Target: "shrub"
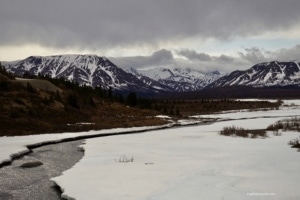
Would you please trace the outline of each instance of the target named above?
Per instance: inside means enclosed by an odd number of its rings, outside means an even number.
[[[122,157],[121,155],[117,162],[115,159],[116,162],[124,163],[133,162],[134,160],[134,159],[132,156],[130,159],[128,158],[124,155]]]
[[[224,127],[223,130],[221,130],[219,134],[221,135],[228,136],[244,137],[253,138],[262,137],[266,137],[266,133],[265,130],[248,130],[240,127],[232,126],[230,127]]]
[[[300,148],[300,137],[295,139],[294,139],[290,141],[289,142],[288,144],[293,148]]]
[[[267,130],[274,131],[280,130],[281,129],[287,131],[285,130],[289,130],[300,131],[300,118],[295,117],[295,118],[286,119],[280,120],[271,125],[267,127]]]

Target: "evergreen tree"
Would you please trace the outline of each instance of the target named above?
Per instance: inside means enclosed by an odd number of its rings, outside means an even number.
[[[56,90],[55,97],[56,100],[61,102],[62,101],[60,93],[58,90]]]
[[[130,92],[127,97],[127,101],[128,105],[132,106],[136,106],[137,104],[137,100],[136,93],[134,92]]]
[[[165,102],[163,105],[163,112],[166,113],[167,113],[167,106]]]
[[[27,82],[26,88],[29,93],[35,93],[36,91],[35,90],[29,82]]]
[[[96,107],[96,103],[94,101],[93,97],[91,95],[89,98],[89,105],[94,106],[92,107]]]
[[[75,93],[71,94],[70,94],[67,99],[68,104],[74,108],[79,109],[80,108],[78,104],[77,97]]]
[[[179,108],[177,106],[176,109],[176,115],[178,115],[179,117],[180,113]]]
[[[113,95],[111,86],[110,88],[109,86],[108,94],[107,94],[109,99],[112,99]]]

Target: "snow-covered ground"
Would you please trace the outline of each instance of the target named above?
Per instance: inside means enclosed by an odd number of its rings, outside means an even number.
[[[278,118],[284,117],[288,117],[299,116],[300,114],[300,100],[285,100],[283,106],[279,107],[281,108],[277,110],[276,109],[272,110],[265,110],[251,111],[247,110],[233,111],[224,112],[219,114],[203,115],[199,115],[191,116],[191,118],[199,119],[204,118],[214,118],[222,120],[233,119],[235,120],[238,119],[261,118],[273,118],[280,117]]]
[[[235,199],[300,199],[299,183],[300,177],[299,169],[300,165],[300,153],[290,147],[287,143],[292,139],[299,137],[300,133],[286,132],[281,136],[273,136],[270,131],[268,139],[253,139],[221,136],[217,133],[225,126],[237,125],[245,128],[258,129],[265,128],[276,121],[291,116],[300,116],[300,110],[298,106],[265,112],[242,112],[237,114],[231,113],[230,118],[238,119],[233,121],[222,121],[206,125],[151,131],[144,134],[88,139],[84,145],[85,155],[82,160],[69,170],[65,171],[61,177],[52,178],[64,190],[63,197],[73,199],[128,199],[132,200],[149,199],[161,199],[165,200],[184,199],[198,199],[212,200]],[[124,157],[133,158],[133,162],[120,162]],[[228,114],[216,116],[220,118],[229,118]],[[296,105],[300,105],[300,101],[296,101]],[[248,117],[252,119],[239,119]]]
[[[161,126],[150,126],[144,127],[122,128],[110,129],[98,131],[79,132],[73,133],[48,134],[34,135],[23,136],[5,137],[0,137],[0,164],[11,161],[12,157],[29,152],[28,145],[40,144],[55,141],[59,142],[60,141],[67,138],[75,138],[83,136],[88,136],[106,134],[115,134],[127,132],[136,132],[155,129],[163,127],[167,127],[170,125],[165,125]]]
[[[62,175],[52,179],[64,190],[63,197],[73,199],[140,199],[161,199],[165,200],[172,199],[206,199],[231,199],[300,199],[299,183],[300,177],[299,169],[300,165],[300,153],[290,147],[287,143],[292,139],[299,137],[300,133],[287,132],[280,136],[273,136],[271,132],[267,139],[252,139],[221,136],[217,133],[225,126],[237,125],[244,128],[255,129],[265,128],[276,121],[287,117],[300,116],[300,100],[285,101],[285,104],[294,106],[270,111],[225,113],[217,115],[198,116],[194,118],[207,117],[225,119],[235,119],[231,121],[220,121],[210,124],[202,124],[198,126],[183,127],[151,131],[142,134],[128,135],[87,139],[84,146],[85,154],[82,160],[69,170],[65,171]],[[77,133],[49,134],[29,136],[7,137],[0,137],[0,163],[11,159],[12,155],[28,151],[26,145],[41,143],[48,141],[56,141],[77,136],[147,130],[155,127],[144,127],[140,128],[118,129]],[[124,162],[124,157],[128,157],[128,161],[133,158],[132,162]],[[181,124],[189,124],[189,121],[182,121]],[[199,119],[193,119],[193,123]]]

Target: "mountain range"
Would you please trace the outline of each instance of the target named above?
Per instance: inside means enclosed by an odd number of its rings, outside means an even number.
[[[241,71],[238,70],[228,74],[216,71],[208,73],[204,73],[199,70],[181,67],[157,67],[137,69],[130,68],[128,69],[123,69],[119,67],[106,58],[93,55],[59,55],[55,56],[31,56],[23,60],[11,62],[2,62],[2,65],[10,72],[17,75],[22,75],[25,73],[36,75],[46,75],[55,78],[64,78],[71,81],[77,82],[81,85],[85,85],[94,87],[99,86],[106,89],[110,88],[120,91],[134,91],[140,93],[162,93],[166,92],[173,93],[199,91],[205,89],[221,88],[231,86],[248,86],[255,87],[294,86],[298,87],[300,82],[300,63],[296,61],[286,62],[281,62],[275,61],[257,64],[247,70]]]
[[[30,74],[37,75],[49,76],[53,78],[64,78],[73,82],[77,82],[81,85],[85,85],[94,87],[96,86],[100,86],[105,89],[111,88],[122,91],[138,91],[143,93],[150,92],[156,92],[160,90],[152,87],[151,87],[132,74],[126,72],[104,57],[99,57],[95,55],[59,55],[55,56],[47,56],[43,57],[39,56],[32,56],[20,61],[8,62],[4,62],[3,64],[7,71],[20,76],[27,72]]]
[[[264,87],[279,87],[294,86],[298,87],[300,82],[300,64],[298,61],[284,62],[273,61],[271,62],[260,63],[255,65],[249,69],[244,71],[240,71],[238,70],[231,73],[220,78],[207,86],[206,87],[207,89],[212,88],[216,88],[228,86],[241,86]]]
[[[162,87],[166,88],[170,91],[175,92],[182,92],[197,91],[202,89],[222,76],[223,74],[217,71],[209,73],[204,73],[198,70],[188,68],[168,67],[160,67],[154,68],[154,67],[147,69],[135,69],[131,68],[125,70],[128,72],[133,74],[141,80],[144,80],[145,83],[147,79],[151,81],[147,82],[151,85],[153,80],[162,85]]]
[[[154,68],[146,70],[140,70],[130,69],[124,70],[113,63],[108,59],[104,57],[99,57],[95,55],[59,55],[55,56],[31,56],[23,60],[11,62],[2,62],[3,66],[10,72],[20,76],[26,73],[37,75],[46,75],[55,78],[64,78],[71,81],[77,82],[81,85],[85,85],[94,87],[99,86],[106,89],[110,88],[121,91],[135,91],[141,93],[181,92],[200,90],[213,81],[221,77],[220,72],[215,72],[206,74],[199,71],[187,68],[185,69],[167,67],[165,68]]]

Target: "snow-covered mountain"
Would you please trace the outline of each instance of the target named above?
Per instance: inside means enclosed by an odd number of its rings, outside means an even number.
[[[203,88],[207,89],[228,86],[249,86],[258,87],[281,86],[300,86],[300,62],[296,61],[290,62],[280,62],[276,61],[258,64],[245,71],[235,71],[227,75],[225,75],[217,71],[209,73],[203,73],[196,69],[167,66],[166,68],[161,66],[135,69],[130,68],[123,70],[106,58],[93,55],[58,55],[56,56],[32,56],[20,61],[6,62],[2,62],[6,69],[14,74],[21,75],[27,72],[36,75],[47,75],[53,78],[63,78],[77,82],[81,85],[96,86],[100,86],[106,89],[111,88],[124,91],[133,91],[141,93],[166,92],[186,92],[202,90]]]
[[[117,66],[108,59],[103,57],[99,57],[95,55],[58,55],[56,56],[32,56],[20,61],[8,62],[2,62],[6,69],[14,74],[21,75],[27,72],[36,75],[47,75],[53,78],[60,78],[62,77],[71,81],[77,82],[81,85],[96,86],[100,86],[104,88],[111,88],[119,90],[133,91],[145,93],[160,92],[183,92],[200,90],[223,75],[218,72],[214,72],[206,74],[196,70],[188,68],[170,67],[153,67],[149,69],[141,69],[137,70],[132,68],[125,71]]]
[[[139,79],[131,73],[128,73],[118,67],[106,58],[93,55],[58,55],[56,56],[47,56],[43,57],[39,56],[32,56],[20,61],[8,62],[3,63],[7,70],[14,74],[21,75],[27,72],[36,75],[40,74],[43,75],[47,75],[53,78],[58,78],[62,77],[71,81],[77,82],[81,85],[96,86],[100,86],[107,89],[110,87],[118,90],[122,90],[142,92],[146,92],[146,93],[158,91],[165,91],[165,88],[153,88]]]
[[[216,81],[206,87],[207,88],[214,88],[228,86],[235,86],[239,85],[244,86],[263,87],[278,86],[288,86],[292,85],[295,86],[299,86],[300,82],[300,62],[296,61],[288,62],[283,62],[274,61],[270,62],[257,64],[247,70],[243,71],[235,71],[227,75],[222,77]]]
[[[127,69],[127,71],[133,74],[145,82],[149,79],[153,82],[148,82],[150,85],[158,83],[166,88],[175,92],[197,91],[202,89],[206,86],[219,78],[224,75],[217,71],[209,73],[203,73],[197,70],[189,68],[169,67],[153,67],[151,68],[134,70],[136,69]]]

